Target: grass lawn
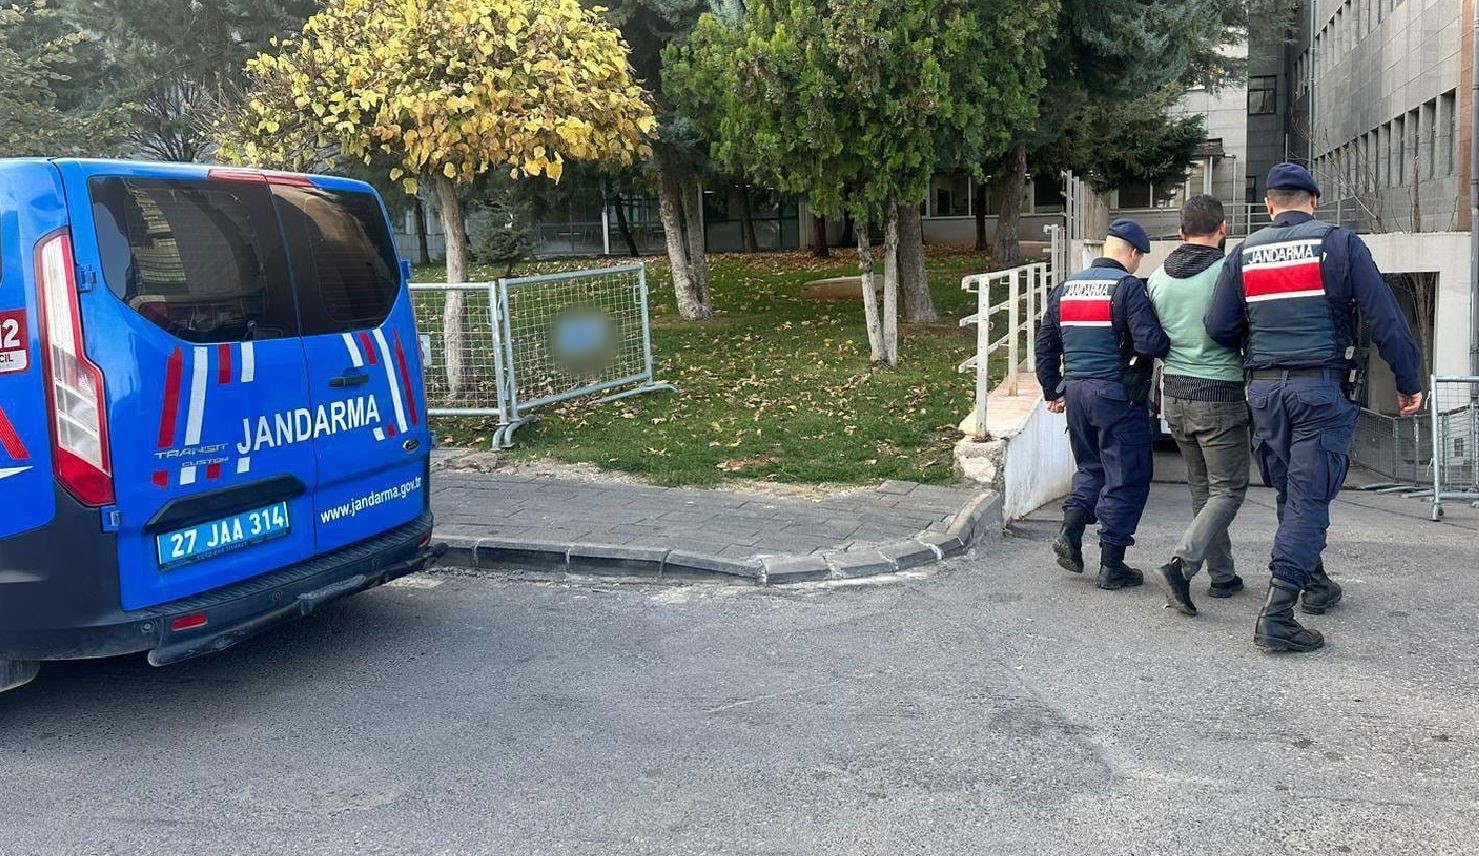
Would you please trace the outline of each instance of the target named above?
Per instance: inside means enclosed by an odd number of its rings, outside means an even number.
[[[545,457],[626,471],[665,485],[711,485],[730,479],[847,483],[900,479],[942,483],[952,479],[952,446],[960,436],[956,426],[969,410],[974,389],[973,376],[956,373],[956,365],[973,352],[974,328],[957,328],[956,320],[974,310],[974,297],[960,292],[961,276],[989,269],[989,257],[966,252],[932,251],[927,258],[931,287],[942,322],[929,328],[903,328],[898,368],[870,368],[861,301],[820,302],[800,299],[801,284],[820,277],[857,274],[856,255],[844,251],[822,260],[800,253],[710,257],[716,318],[705,322],[684,322],[676,314],[665,257],[647,257],[652,294],[656,378],[677,385],[678,395],[657,393],[598,406],[579,401],[544,409],[539,420],[518,430],[513,448],[503,453],[513,460]],[[486,447],[497,424],[493,420],[436,419],[433,426],[443,445]],[[520,274],[592,266],[591,260],[531,263],[517,270]],[[438,281],[444,272],[436,266],[417,269],[418,281]],[[474,266],[472,279],[495,279],[498,272]]]

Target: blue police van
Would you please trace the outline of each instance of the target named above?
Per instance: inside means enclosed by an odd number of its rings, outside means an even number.
[[[27,683],[42,661],[99,657],[141,651],[157,666],[224,648],[263,629],[421,568],[432,555],[428,486],[429,446],[419,349],[406,284],[409,267],[397,259],[382,201],[368,185],[348,179],[191,165],[70,159],[0,159],[0,690]]]

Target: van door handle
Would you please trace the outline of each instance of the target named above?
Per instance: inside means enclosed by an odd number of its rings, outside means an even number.
[[[333,377],[329,379],[329,385],[334,388],[342,388],[361,385],[369,381],[369,375],[362,371],[352,371],[340,376]]]

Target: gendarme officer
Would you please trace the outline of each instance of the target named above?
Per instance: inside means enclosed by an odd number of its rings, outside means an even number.
[[[1144,574],[1123,562],[1148,499],[1152,470],[1152,425],[1147,407],[1154,359],[1168,355],[1170,343],[1156,316],[1144,281],[1133,275],[1150,249],[1149,237],[1136,221],[1120,218],[1110,225],[1102,256],[1087,269],[1071,275],[1051,292],[1035,345],[1038,378],[1049,410],[1067,416],[1070,444],[1077,467],[1070,495],[1064,503],[1064,524],[1053,546],[1061,566],[1078,574],[1084,571],[1082,537],[1087,524],[1100,522],[1101,562],[1097,585],[1105,590],[1141,585]]]
[[[1272,548],[1270,589],[1254,629],[1254,643],[1269,650],[1312,651],[1324,645],[1321,633],[1301,627],[1292,614],[1302,590],[1304,612],[1322,613],[1341,599],[1341,590],[1325,573],[1320,557],[1326,543],[1330,505],[1344,482],[1359,407],[1350,400],[1360,319],[1364,319],[1381,354],[1395,373],[1399,410],[1406,417],[1422,408],[1419,350],[1407,323],[1365,244],[1351,232],[1314,219],[1319,189],[1310,173],[1296,164],[1280,163],[1268,174],[1266,203],[1273,225],[1250,236],[1227,259],[1204,320],[1208,335],[1218,343],[1243,350],[1254,430],[1254,455],[1264,481],[1276,489],[1279,525]]]

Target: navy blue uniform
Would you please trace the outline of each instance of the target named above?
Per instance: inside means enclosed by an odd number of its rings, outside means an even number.
[[[1419,350],[1406,320],[1364,243],[1348,230],[1322,223],[1306,213],[1285,211],[1269,227],[1251,236],[1229,255],[1204,321],[1211,339],[1243,351],[1250,378],[1248,393],[1254,424],[1254,455],[1265,483],[1277,489],[1279,527],[1273,546],[1270,568],[1274,577],[1304,588],[1310,584],[1326,542],[1330,503],[1339,493],[1349,465],[1349,450],[1359,409],[1345,394],[1359,336],[1359,320],[1364,319],[1379,350],[1394,371],[1398,392],[1411,395],[1421,391]]]
[[[1070,443],[1077,467],[1072,492],[1063,505],[1065,512],[1079,511],[1088,521],[1098,520],[1102,545],[1130,546],[1144,508],[1152,475],[1152,424],[1146,404],[1153,358],[1167,356],[1171,345],[1157,318],[1144,283],[1111,258],[1097,258],[1088,269],[1072,275],[1052,291],[1035,342],[1038,379],[1048,402],[1065,397]]]

